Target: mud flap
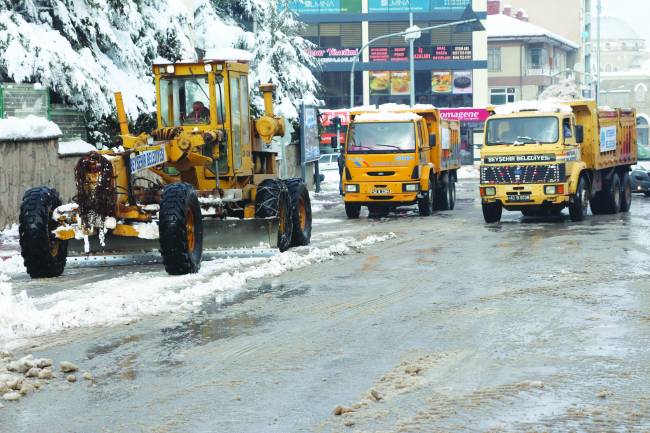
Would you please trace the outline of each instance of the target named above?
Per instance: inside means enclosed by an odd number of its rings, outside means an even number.
[[[232,219],[220,220],[205,218],[203,222],[203,250],[221,250],[237,248],[258,248],[262,247],[271,248],[277,247],[278,231],[278,218],[252,219]],[[115,236],[108,232],[105,237],[104,246],[100,245],[99,236],[88,237],[89,252],[85,252],[84,240],[73,239],[69,241],[68,248],[69,256],[82,256],[108,254],[124,254],[131,253],[136,254],[144,252],[159,251],[159,239],[143,239],[134,237]]]

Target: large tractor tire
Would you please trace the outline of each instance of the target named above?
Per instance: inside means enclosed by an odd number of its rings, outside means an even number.
[[[420,216],[431,216],[433,213],[435,205],[436,196],[435,192],[436,192],[434,181],[430,176],[427,191],[425,191],[422,197],[417,199],[418,208]]]
[[[291,178],[283,181],[287,187],[291,203],[291,211],[293,230],[291,242],[291,246],[300,246],[309,245],[311,236],[312,226],[312,217],[311,204],[308,189],[304,182],[299,178]]]
[[[66,262],[68,245],[66,241],[62,241],[56,238],[51,232],[58,226],[56,222],[52,220],[53,211],[62,203],[56,190],[45,187],[36,187],[26,191],[22,200],[19,219],[19,240],[21,248],[21,252],[27,272],[33,278],[48,278],[60,276],[63,272]]]
[[[628,172],[623,174],[621,181],[621,187],[620,210],[622,212],[629,212],[632,202],[632,189],[631,180]]]
[[[189,183],[175,183],[166,186],[163,191],[160,207],[159,218],[159,234],[160,250],[166,271],[172,275],[181,275],[198,272],[200,268],[203,248],[203,229],[201,208],[195,190]]]
[[[345,209],[346,215],[348,219],[358,219],[360,214],[361,209],[361,205],[356,203],[349,202],[345,202]]]
[[[580,176],[575,195],[569,205],[569,209],[570,219],[573,221],[583,221],[587,215],[589,204],[590,191],[588,182],[585,176]]]
[[[488,223],[493,223],[501,221],[502,212],[502,208],[501,203],[495,202],[493,203],[482,203],[482,210],[485,222]]]
[[[288,189],[284,182],[278,179],[266,179],[258,186],[256,196],[256,217],[261,218],[265,218],[278,217],[278,223],[277,246],[282,253],[292,247],[293,221],[291,209],[291,201]]]

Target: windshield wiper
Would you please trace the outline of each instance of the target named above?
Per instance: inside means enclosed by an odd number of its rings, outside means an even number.
[[[402,148],[398,146],[393,145],[381,144],[375,144],[372,146],[381,147],[388,147],[393,148],[398,150],[402,150]]]
[[[519,136],[518,135],[517,140],[526,140],[532,143],[540,144],[539,140],[536,139],[531,137],[525,136]]]

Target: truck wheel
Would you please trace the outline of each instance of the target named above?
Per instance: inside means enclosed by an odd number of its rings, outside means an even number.
[[[174,183],[168,185],[164,188],[160,205],[159,218],[159,236],[160,250],[166,271],[172,275],[181,275],[198,272],[201,266],[203,238],[203,229],[201,209],[194,187],[187,183]]]
[[[438,199],[438,209],[443,211],[450,210],[450,204],[449,199],[450,201],[449,183],[446,181],[442,181],[440,184],[440,188],[437,195]]]
[[[630,178],[629,173],[625,172],[622,178],[621,184],[621,188],[620,211],[623,212],[629,212],[632,202],[632,187]]]
[[[68,242],[57,239],[51,232],[59,225],[52,218],[53,212],[61,203],[58,192],[47,187],[38,187],[27,190],[23,197],[20,209],[19,224],[19,241],[22,255],[27,272],[32,278],[47,278],[60,276],[63,272],[66,263]]]
[[[456,196],[456,191],[455,182],[452,178],[450,181],[448,185],[449,199],[449,210],[453,210],[455,208]]]
[[[589,203],[589,188],[586,180],[584,176],[580,176],[575,195],[569,205],[569,213],[572,221],[583,221],[586,215],[587,215]]]
[[[354,203],[347,203],[346,201],[345,206],[345,210],[346,214],[349,219],[358,219],[360,214],[361,206],[360,204]]]
[[[618,213],[621,209],[621,186],[620,179],[617,173],[614,173],[610,182],[608,182],[606,186],[601,193],[602,202],[601,202],[603,213],[610,214],[614,214]]]
[[[422,198],[418,198],[417,203],[420,216],[432,216],[434,208],[435,192],[435,186],[432,179],[429,178],[427,191],[424,193]]]
[[[282,253],[287,250],[292,246],[293,223],[291,208],[291,202],[287,186],[280,179],[266,179],[257,187],[256,202],[256,217],[263,218],[278,217],[278,229],[277,246]]]
[[[501,218],[502,214],[502,207],[500,203],[482,203],[482,209],[484,218],[486,223],[490,223],[499,222]]]
[[[312,226],[312,214],[309,193],[305,184],[300,178],[287,179],[283,181],[287,187],[291,203],[291,211],[293,230],[291,242],[291,246],[298,246],[309,245],[310,241]]]

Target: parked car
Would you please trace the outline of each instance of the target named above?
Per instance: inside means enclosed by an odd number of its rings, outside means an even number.
[[[333,170],[338,171],[338,162],[339,154],[335,153],[325,154],[320,157],[319,162],[319,171],[328,171]]]
[[[634,193],[644,193],[648,197],[650,197],[650,173],[644,169],[637,168],[632,171],[630,175],[631,179],[632,191]]]

